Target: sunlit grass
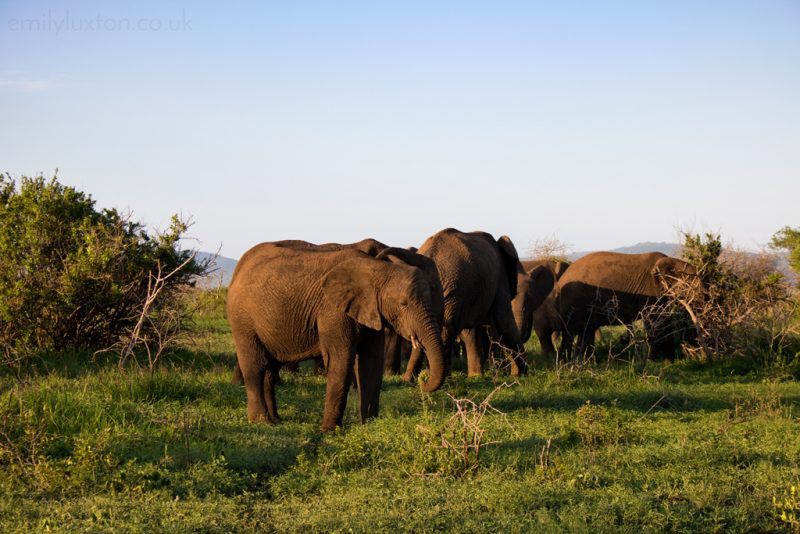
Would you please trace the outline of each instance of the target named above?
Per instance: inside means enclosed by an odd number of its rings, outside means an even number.
[[[229,383],[234,350],[218,305],[198,326],[199,337],[156,371],[118,371],[113,357],[86,363],[89,353],[44,357],[22,385],[10,373],[0,376],[0,531],[84,530],[93,531],[356,531],[472,531],[521,532],[557,530],[582,531],[763,531],[783,528],[773,503],[800,482],[800,386],[789,373],[751,369],[728,363],[709,366],[689,362],[634,364],[603,362],[583,370],[553,369],[551,363],[536,357],[531,374],[511,388],[498,391],[491,404],[503,413],[491,413],[484,418],[485,442],[476,465],[466,470],[434,439],[446,431],[454,407],[450,396],[482,399],[497,386],[497,376],[467,380],[461,365],[442,390],[428,397],[394,377],[385,380],[380,417],[365,425],[358,424],[354,391],[346,413],[344,429],[323,436],[319,430],[325,382],[305,367],[298,375],[286,374],[277,395],[283,423],[273,426],[246,422],[244,389]]]

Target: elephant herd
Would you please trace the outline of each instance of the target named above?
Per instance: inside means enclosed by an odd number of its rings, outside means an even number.
[[[417,249],[390,247],[370,238],[351,244],[314,244],[298,240],[262,243],[248,250],[238,262],[229,287],[226,308],[237,353],[237,367],[233,378],[246,386],[248,419],[273,423],[279,420],[275,392],[280,369],[311,358],[320,361],[327,375],[322,428],[325,432],[341,424],[349,389],[354,384],[358,392],[361,421],[377,415],[383,373],[400,373],[403,354],[409,355],[404,378],[410,382],[427,360],[428,376],[421,388],[428,393],[440,388],[448,374],[459,343],[466,353],[468,376],[481,375],[490,350],[490,337],[508,350],[511,375],[524,375],[527,368],[523,344],[535,330],[545,354],[555,352],[553,336],[561,334],[561,350],[570,353],[576,336],[583,354],[591,350],[597,328],[610,324],[633,322],[644,308],[659,299],[677,280],[701,289],[696,271],[686,262],[657,253],[642,254],[592,253],[572,263],[549,261],[521,261],[514,245],[506,235],[496,239],[487,232],[463,232],[451,228],[435,233]],[[675,349],[663,342],[654,348],[671,357]],[[648,333],[671,342],[652,328]],[[615,314],[608,314],[609,303],[614,303]]]

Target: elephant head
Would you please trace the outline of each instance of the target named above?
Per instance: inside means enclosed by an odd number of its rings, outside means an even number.
[[[657,261],[651,271],[663,293],[682,301],[686,305],[692,303],[702,303],[705,295],[704,286],[697,270],[694,266],[680,259],[669,257],[664,257]]]
[[[358,324],[373,330],[381,330],[386,324],[401,336],[415,344],[419,343],[424,350],[428,360],[430,378],[423,388],[428,393],[440,388],[445,378],[445,362],[442,341],[440,335],[443,318],[440,285],[438,293],[426,274],[419,267],[388,261],[378,261],[366,257],[344,261],[327,273],[323,281],[322,290],[328,303],[346,314]]]
[[[439,319],[443,322],[444,308],[443,289],[437,268],[435,263],[432,259],[417,253],[416,249],[412,250],[395,247],[389,247],[377,254],[376,258],[385,260],[397,264],[404,264],[419,268],[423,273],[430,287],[433,298],[433,311]]]
[[[517,274],[517,295],[512,301],[512,309],[520,336],[520,340],[523,344],[530,337],[534,321],[533,316],[535,311],[543,304],[555,285],[557,279],[554,272],[545,265],[538,265],[529,272],[523,271]]]

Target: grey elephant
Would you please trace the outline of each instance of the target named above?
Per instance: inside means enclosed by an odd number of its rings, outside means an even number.
[[[557,283],[570,265],[570,262],[548,259],[525,260],[521,262],[525,270],[533,276],[533,272],[538,272],[536,289],[537,293],[537,300],[541,299],[541,304],[533,310],[530,316],[530,322],[524,324],[525,330],[521,331],[524,340],[530,337],[530,332],[527,328],[529,323],[537,336],[543,354],[555,354],[555,349],[553,337],[561,332],[562,324],[556,305],[555,291],[557,287]]]
[[[517,276],[517,292],[511,303],[512,311],[519,335],[520,342],[523,344],[530,338],[534,323],[534,317],[552,290],[555,284],[555,278],[546,265],[537,265],[528,271],[522,261]],[[460,333],[459,338],[462,342],[468,361],[480,361],[483,367],[487,359],[490,354],[497,360],[502,360],[502,349],[496,341],[501,337],[493,324],[487,324],[475,329],[468,329]],[[481,350],[479,354],[470,354],[477,349]],[[480,371],[474,370],[473,375]]]
[[[687,262],[657,252],[640,254],[625,254],[609,252],[596,252],[585,256],[572,263],[560,279],[557,286],[556,306],[563,325],[561,352],[566,355],[570,354],[575,335],[580,339],[578,354],[584,356],[592,350],[597,329],[602,326],[617,324],[629,324],[642,317],[643,310],[661,300],[668,291],[681,287],[683,292],[690,292],[698,301],[703,299],[703,284],[695,268]],[[672,337],[659,330],[664,327],[648,323],[646,313],[644,319],[653,354],[672,358],[675,350]]]
[[[505,235],[496,240],[491,234],[484,232],[464,232],[448,227],[427,239],[419,249],[419,253],[432,259],[436,266],[444,293],[444,323],[442,338],[448,363],[452,357],[456,337],[459,336],[467,348],[469,375],[477,375],[483,371],[480,356],[483,352],[477,331],[483,325],[491,325],[497,330],[502,344],[513,350],[512,375],[524,374],[527,369],[519,333],[510,302],[517,294],[517,276],[521,269],[517,252],[511,240]],[[411,381],[421,357],[420,349],[415,349],[411,354],[404,378]]]
[[[430,369],[430,378],[423,386],[424,391],[434,391],[442,385],[445,374],[444,354],[440,334],[443,318],[443,303],[440,291],[418,267],[377,259],[359,251],[350,249],[331,251],[287,247],[264,242],[246,252],[237,265],[228,292],[226,309],[247,394],[247,411],[249,420],[272,422],[279,420],[274,387],[278,371],[284,364],[322,356],[327,370],[326,394],[322,428],[325,432],[341,424],[351,378],[355,377],[360,399],[360,413],[362,421],[377,415],[383,372],[384,328],[389,327],[400,335],[424,347]]]

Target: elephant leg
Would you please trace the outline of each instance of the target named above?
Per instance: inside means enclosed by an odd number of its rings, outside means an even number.
[[[482,360],[482,344],[480,338],[480,327],[462,330],[459,336],[465,346],[468,371],[468,377],[481,376],[483,371]]]
[[[456,338],[459,332],[448,326],[443,326],[442,333],[443,347],[445,358],[445,376],[449,376],[452,371],[452,365],[455,352],[456,342]]]
[[[384,361],[384,336],[383,332],[365,334],[359,345],[355,363],[355,375],[359,394],[361,423],[365,423],[368,418],[377,417],[379,410],[379,401],[383,375]]]
[[[676,342],[674,332],[667,328],[657,328],[645,321],[645,327],[648,343],[650,347],[651,358],[656,359],[664,359],[673,360],[675,355]]]
[[[574,335],[569,328],[565,328],[562,332],[561,337],[561,341],[559,349],[559,353],[564,360],[568,360],[572,359],[573,355],[573,349]]]
[[[280,364],[276,362],[271,362],[267,367],[263,381],[263,392],[266,410],[270,422],[276,423],[280,421],[280,418],[277,411],[277,404],[275,396],[275,387],[277,384],[279,374]]]
[[[587,324],[584,330],[579,337],[579,354],[582,362],[586,361],[594,354],[595,344],[595,338],[598,330],[598,326],[593,324]]]
[[[554,332],[552,330],[540,327],[536,327],[535,331],[540,344],[541,349],[541,353],[545,355],[551,355],[555,353],[555,348],[553,342],[553,336]]]
[[[322,428],[323,432],[331,431],[337,426],[341,426],[354,367],[355,351],[348,348],[341,348],[327,351],[326,361],[328,362],[327,369],[326,392]]]
[[[401,365],[401,359],[402,345],[400,336],[393,332],[384,331],[385,339],[384,374],[393,375],[399,374]]]
[[[249,421],[260,421],[271,422],[264,397],[264,381],[267,370],[268,354],[257,338],[234,333],[234,340],[236,348],[238,363],[242,376],[247,396],[247,412]]]
[[[231,384],[236,385],[244,385],[244,378],[237,358],[237,361],[234,367],[233,374],[231,380]]]
[[[494,320],[494,325],[501,338],[501,344],[514,352],[511,356],[511,376],[521,376],[527,374],[527,365],[524,347],[520,341],[519,334],[511,308],[507,303],[500,303],[496,302],[493,306],[492,313]]]

